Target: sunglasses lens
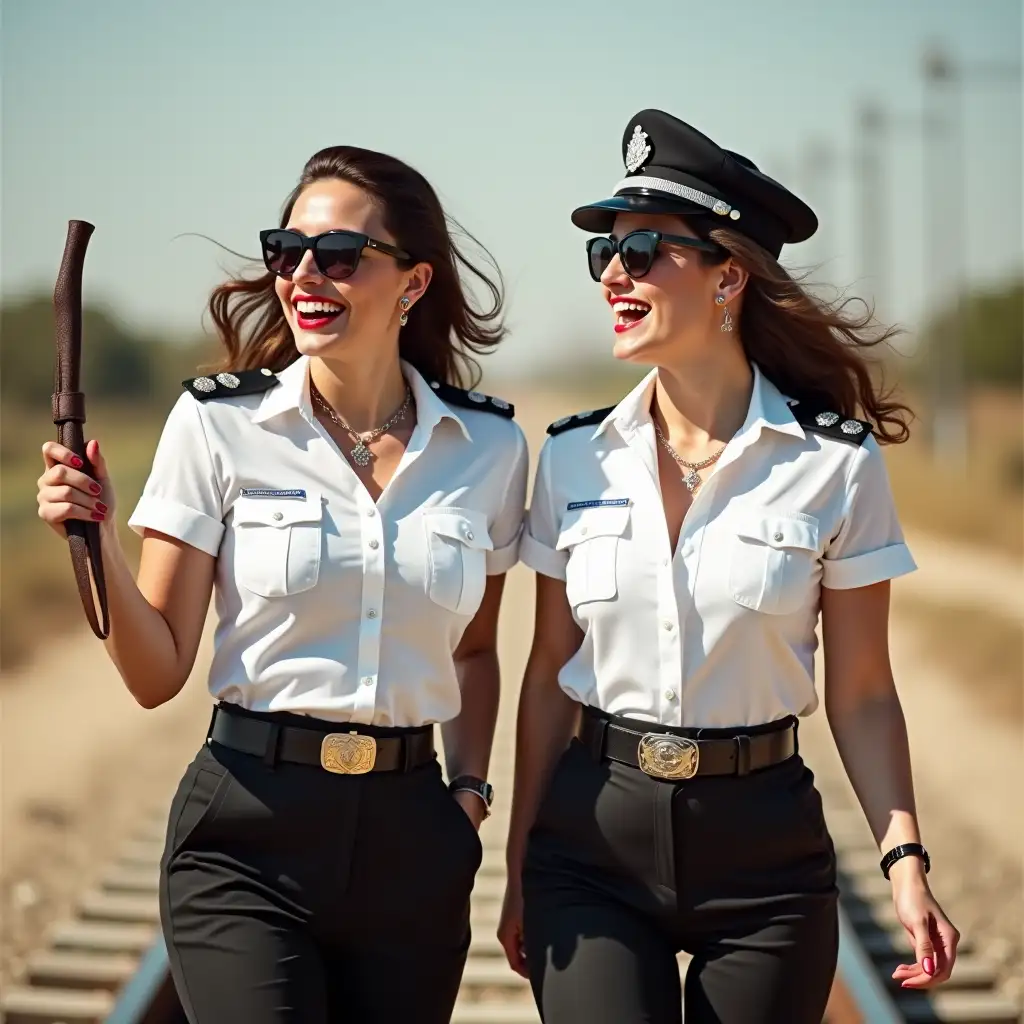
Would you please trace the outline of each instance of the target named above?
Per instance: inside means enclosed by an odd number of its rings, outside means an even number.
[[[588,246],[589,268],[593,280],[600,281],[602,275],[610,263],[614,255],[614,247],[609,239],[601,237],[592,239]]]
[[[633,278],[642,277],[650,270],[654,257],[656,245],[654,236],[645,232],[635,232],[624,238],[620,244],[620,256],[626,273]]]
[[[295,233],[285,230],[277,230],[266,233],[263,243],[263,259],[268,270],[278,275],[291,275],[302,260],[302,245],[301,240]]]
[[[357,267],[362,247],[358,237],[341,233],[321,237],[316,244],[315,256],[318,267],[325,276],[334,280],[344,279],[351,275]]]

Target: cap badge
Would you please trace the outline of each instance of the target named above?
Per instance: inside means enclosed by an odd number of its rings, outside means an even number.
[[[626,150],[625,159],[625,167],[631,174],[643,166],[652,150],[647,142],[648,136],[638,123],[635,128]]]

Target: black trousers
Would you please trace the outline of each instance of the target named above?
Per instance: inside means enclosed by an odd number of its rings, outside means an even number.
[[[161,871],[161,917],[175,985],[191,1024],[389,1024],[399,1021],[448,1024],[458,991],[470,941],[469,898],[483,850],[470,820],[448,793],[436,760],[405,773],[375,772],[359,776],[334,775],[318,767],[280,762],[273,764],[212,742],[202,747],[185,773],[172,804]],[[300,716],[277,714],[266,716],[290,724],[311,724]],[[381,737],[398,730],[360,728]]]
[[[529,839],[523,874],[525,944],[533,991],[545,1024],[680,1024],[685,1006],[685,1024],[820,1024],[829,995],[838,953],[837,895],[834,851],[811,772],[797,754],[780,764],[743,777],[699,777],[680,783],[660,781],[622,763],[596,760],[577,738],[560,759]],[[692,953],[682,992],[677,953]]]

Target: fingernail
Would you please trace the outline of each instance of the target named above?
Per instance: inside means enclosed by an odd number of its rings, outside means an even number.
[[[105,515],[108,510],[106,505],[101,502],[97,502],[95,506],[96,510],[101,513]]]
[[[90,489],[91,493],[97,495],[101,493],[102,489],[99,485],[94,483],[90,485]]]
[[[105,517],[104,513],[97,511],[93,511],[91,515],[94,520],[103,520]]]
[[[84,464],[83,460],[76,456],[72,456],[71,463],[74,468],[82,468]]]
[[[922,963],[922,966],[924,970],[928,975],[932,975],[934,972],[934,966],[932,958],[928,957],[925,957]]]

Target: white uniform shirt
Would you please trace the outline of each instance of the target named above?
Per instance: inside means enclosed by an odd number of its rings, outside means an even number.
[[[880,448],[865,431],[844,435],[838,416],[832,430],[862,443],[849,443],[805,429],[794,416],[789,402],[755,366],[753,391],[746,420],[721,457],[713,474],[697,491],[672,553],[659,483],[656,441],[650,410],[656,370],[603,419],[549,436],[539,457],[536,482],[520,549],[520,560],[542,574],[564,580],[573,616],[586,635],[580,649],[560,672],[559,683],[576,701],[616,714],[672,726],[723,727],[763,724],[791,714],[807,715],[817,707],[813,673],[820,586],[838,589],[865,586],[912,571],[916,567],[902,537]]]
[[[402,364],[415,401],[417,424],[397,470],[376,505],[315,415],[310,404],[307,357],[301,357],[278,375],[279,383],[262,393],[200,400],[185,392],[168,417],[147,484],[129,525],[139,533],[147,526],[217,556],[215,590],[218,621],[208,687],[216,698],[261,711],[286,711],[351,723],[404,726],[447,721],[460,711],[460,692],[451,655],[482,600],[487,575],[505,573],[516,561],[525,500],[528,457],[523,432],[512,420],[484,410],[492,404],[481,397],[480,408],[454,408],[444,401],[411,365]]]

